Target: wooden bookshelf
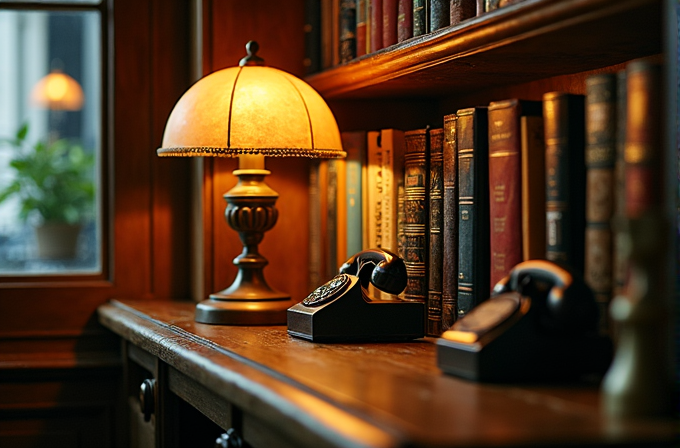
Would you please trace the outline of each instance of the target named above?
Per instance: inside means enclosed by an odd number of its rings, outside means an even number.
[[[626,0],[622,1],[600,0],[527,0],[521,3],[493,11],[439,31],[417,37],[308,77],[307,81],[328,100],[383,98],[441,97],[488,89],[492,87],[519,84],[566,74],[573,74],[615,65],[636,58],[659,54],[662,50],[662,3],[654,0]]]

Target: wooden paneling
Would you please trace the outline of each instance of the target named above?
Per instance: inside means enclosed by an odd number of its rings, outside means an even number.
[[[282,69],[299,77],[304,71],[303,1],[298,0],[282,3],[269,0],[243,2],[205,1],[202,6],[210,11],[205,27],[210,33],[204,33],[204,68],[210,72],[237,64],[245,54],[245,42],[255,39],[260,45],[259,55],[265,59],[266,65]],[[308,160],[296,158],[267,158],[266,166],[272,173],[265,181],[280,194],[276,206],[280,213],[276,226],[266,234],[258,250],[269,260],[269,266],[265,268],[264,275],[270,286],[291,295],[297,301],[307,296],[308,258]],[[208,160],[204,164],[204,217],[203,228],[204,298],[229,286],[235,278],[237,272],[232,260],[241,253],[243,248],[237,233],[228,226],[224,218],[225,202],[221,196],[237,183],[231,172],[237,167],[237,158]]]
[[[157,158],[155,151],[160,143],[165,122],[172,107],[189,83],[189,23],[188,2],[155,0],[109,0],[102,9],[110,16],[103,20],[104,58],[110,71],[104,74],[108,121],[103,126],[104,156],[105,212],[105,270],[101,275],[1,278],[0,286],[0,446],[118,446],[114,425],[116,417],[120,363],[118,341],[96,321],[95,309],[111,297],[124,296],[145,299],[187,297],[189,293],[189,164]]]

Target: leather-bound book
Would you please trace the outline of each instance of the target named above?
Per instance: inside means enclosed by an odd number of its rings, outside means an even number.
[[[477,12],[477,7],[476,0],[450,0],[450,5],[449,9],[450,15],[450,19],[449,21],[451,26],[455,25],[463,21],[476,16]]]
[[[427,33],[429,28],[428,26],[429,16],[429,4],[430,0],[413,0],[413,36],[419,36]]]
[[[410,38],[413,37],[413,0],[398,0],[397,34],[397,39],[399,43]]]
[[[404,229],[404,257],[408,278],[407,284],[404,294],[404,300],[426,302],[428,289],[427,284],[428,279],[426,275],[428,259],[428,206],[427,191],[429,187],[428,149],[428,129],[419,129],[405,132],[405,162],[404,185],[405,194],[404,199],[405,218]]]
[[[458,170],[459,192],[459,219],[458,224],[459,236],[457,318],[459,319],[465,315],[477,304],[489,297],[489,231],[488,198],[488,118],[486,106],[457,110]]]
[[[306,75],[319,72],[321,69],[321,0],[305,0],[305,23],[304,27],[305,43],[305,56],[304,63]]]
[[[511,269],[523,260],[522,225],[522,167],[521,116],[540,116],[542,112],[542,105],[540,101],[530,101],[511,99],[490,103],[488,108],[489,184],[490,254],[490,284],[491,288],[508,274]]]
[[[449,26],[450,16],[450,0],[430,0],[429,17],[428,32],[433,32],[441,28]]]
[[[366,190],[367,214],[365,219],[366,229],[366,248],[381,248],[383,243],[382,240],[382,210],[383,188],[382,153],[382,148],[380,144],[380,131],[369,131],[367,134],[367,149]]]
[[[546,144],[546,259],[570,266],[578,272],[583,274],[585,234],[585,158],[584,150],[585,138],[584,95],[569,94],[562,92],[550,92],[543,95],[545,140]]]
[[[586,233],[584,279],[593,291],[600,310],[600,329],[606,333],[608,326],[607,311],[612,295],[612,264],[613,250],[611,222],[614,214],[615,202],[616,125],[616,101],[617,91],[615,74],[596,74],[586,79],[586,189]]]
[[[383,48],[396,44],[398,41],[397,37],[398,32],[397,28],[398,28],[397,22],[398,18],[398,0],[382,0],[383,16],[383,26],[382,31],[383,35],[382,40],[383,38],[382,44]]]
[[[613,223],[614,242],[613,255],[613,297],[624,292],[628,267],[627,244],[627,232],[624,227],[625,213],[625,192],[626,188],[625,173],[625,153],[627,106],[627,90],[626,69],[617,72],[616,125],[616,151],[615,174],[615,207]]]
[[[443,172],[443,218],[442,241],[442,331],[446,331],[452,326],[456,319],[457,280],[458,264],[458,183],[457,136],[456,132],[457,114],[444,115]]]
[[[367,54],[367,5],[367,0],[357,0],[356,5],[356,56],[358,57]]]
[[[340,25],[339,29],[340,35],[340,63],[348,62],[356,57],[356,49],[357,45],[356,40],[356,2],[353,0],[340,0],[340,7],[339,15],[340,19]]]
[[[362,180],[362,170],[366,169],[367,143],[367,135],[366,131],[341,132],[343,148],[347,152],[345,173],[346,179],[346,226],[347,232],[346,245],[346,252],[348,256],[354,255],[363,249],[362,235],[363,231]]]
[[[661,131],[660,118],[661,99],[660,95],[661,71],[659,66],[643,60],[637,60],[626,65],[627,77],[627,108],[625,153],[626,203],[626,218],[637,219],[661,206],[663,193],[660,166]]]
[[[442,272],[443,242],[443,156],[444,128],[430,130],[429,188],[428,192],[429,208],[429,247],[427,317],[426,334],[430,336],[439,336],[442,332]]]
[[[370,53],[375,52],[383,48],[383,8],[382,6],[383,0],[368,0],[370,3]]]
[[[545,258],[546,249],[545,166],[545,146],[543,116],[522,116],[521,121],[522,153],[522,248],[523,261]]]

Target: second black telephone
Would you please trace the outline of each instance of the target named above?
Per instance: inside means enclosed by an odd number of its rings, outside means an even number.
[[[598,310],[592,292],[580,277],[566,268],[546,260],[531,260],[519,264],[495,286],[491,297],[480,304],[452,326],[437,342],[438,366],[447,373],[479,381],[511,381],[573,379],[585,374],[602,374],[610,364],[613,348],[610,339],[598,334]]]
[[[396,295],[402,292],[406,287],[407,275],[403,260],[389,251],[382,249],[369,249],[356,254],[343,264],[338,275],[314,291],[301,302],[287,310],[288,334],[317,342],[365,341],[400,341],[424,337],[425,308],[423,303],[405,301],[397,299],[389,300],[372,299],[368,294],[369,283],[385,293]]]

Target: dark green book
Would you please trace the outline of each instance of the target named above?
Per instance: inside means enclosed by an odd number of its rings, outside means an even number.
[[[474,306],[490,296],[489,278],[490,268],[489,243],[488,165],[488,118],[486,106],[457,110],[458,172],[459,189],[458,204],[458,228],[459,232],[458,247],[458,284],[457,317],[460,318],[467,314]]]

